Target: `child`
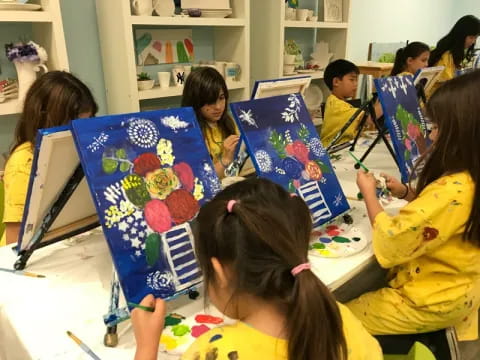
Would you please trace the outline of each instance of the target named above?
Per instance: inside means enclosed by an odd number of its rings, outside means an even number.
[[[472,340],[477,338],[478,311],[480,300],[480,189],[480,164],[478,154],[478,140],[480,136],[480,123],[478,117],[480,106],[477,96],[480,92],[480,70],[450,80],[434,93],[427,104],[427,113],[435,126],[431,135],[434,142],[427,152],[415,191],[389,178],[389,186],[395,189],[396,195],[411,200],[396,216],[388,216],[375,196],[375,180],[371,174],[359,172],[357,182],[365,200],[369,217],[373,225],[373,246],[376,257],[382,267],[391,269],[389,287],[365,294],[346,304],[372,334],[404,334],[434,331],[455,325],[460,340]]]
[[[345,101],[348,98],[352,98],[356,95],[359,70],[356,65],[347,60],[339,59],[329,64],[325,70],[324,75],[324,81],[332,93],[327,99],[325,105],[324,118],[321,131],[321,141],[326,148],[332,141],[335,136],[355,113],[357,109]],[[337,144],[351,140],[355,137],[355,133],[363,116],[361,112],[348,128],[339,140]],[[378,101],[375,108],[377,118],[381,116],[382,111]]]
[[[195,251],[204,276],[205,288],[212,303],[226,315],[239,321],[235,324],[214,329],[198,338],[181,358],[187,360],[202,359],[277,359],[281,360],[346,359],[382,359],[381,351],[377,343],[343,305],[337,304],[325,286],[310,269],[307,256],[309,240],[312,224],[310,212],[302,199],[291,195],[281,187],[267,180],[254,178],[233,184],[217,195],[213,200],[202,207],[198,216],[195,244]],[[164,302],[149,295],[141,303],[147,306],[155,306],[155,313],[133,310],[132,317],[137,343],[136,360],[156,359],[165,313]]]
[[[394,65],[392,70],[390,76],[414,75],[419,70],[428,66],[428,62],[430,54],[429,46],[421,42],[411,42],[404,47],[397,50]]]
[[[4,212],[3,221],[6,225],[6,230],[2,239],[0,245],[10,244],[17,241],[20,229],[29,181],[35,141],[38,130],[68,124],[71,119],[93,117],[99,109],[90,91],[81,81],[71,74],[63,71],[53,71],[45,74],[35,81],[27,92],[22,112],[16,128],[14,142],[5,168],[4,181],[5,191]]]
[[[187,78],[184,88],[181,107],[193,107],[200,125],[209,153],[213,160],[217,175],[222,179],[225,175],[225,170],[234,159],[236,148],[240,138],[236,133],[236,129],[233,121],[227,112],[228,96],[229,98],[228,90],[224,79],[219,72],[210,67],[202,67],[193,71]]]
[[[430,93],[432,93],[444,82],[455,77],[456,70],[461,68],[462,62],[465,60],[470,61],[473,57],[476,40],[480,33],[480,20],[476,17],[472,15],[466,15],[459,19],[448,34],[438,41],[436,47],[431,53],[429,61],[429,66],[446,66],[438,81]]]

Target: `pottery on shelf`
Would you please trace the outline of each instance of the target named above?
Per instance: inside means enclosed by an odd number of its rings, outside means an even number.
[[[137,80],[137,84],[138,90],[148,90],[153,88],[154,84],[154,80]]]
[[[327,42],[321,41],[317,43],[315,47],[315,51],[311,54],[312,60],[308,61],[311,66],[317,66],[319,70],[320,69],[325,69],[333,55],[334,54],[329,52],[329,46]]]
[[[37,78],[37,74],[42,68],[46,72],[48,72],[48,69],[44,63],[38,60],[36,61],[15,61],[13,62],[15,66],[17,74],[18,82],[18,97],[19,101],[23,101],[27,92],[32,84]]]
[[[159,16],[164,17],[171,17],[175,15],[175,7],[174,0],[153,0],[154,8],[155,13]]]

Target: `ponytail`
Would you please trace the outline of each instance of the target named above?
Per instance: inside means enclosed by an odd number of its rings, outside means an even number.
[[[284,311],[286,315],[289,360],[308,360],[325,359],[343,360],[347,358],[346,344],[343,333],[341,315],[334,299],[324,284],[309,270],[303,271],[294,276],[291,271],[296,266],[307,262],[308,244],[312,225],[310,212],[302,199],[296,196],[292,197],[281,187],[265,179],[248,179],[228,187],[207,204],[202,207],[198,216],[195,246],[197,256],[207,284],[212,280],[214,272],[210,259],[215,256],[222,264],[229,264],[235,275],[232,286],[235,290],[235,294],[249,294],[274,304]]]
[[[391,72],[390,76],[395,76],[407,70],[408,65],[406,61],[410,58],[414,59],[420,56],[424,53],[430,51],[429,47],[427,44],[420,42],[416,41],[407,44],[404,48],[398,49],[396,53],[394,65]]]
[[[406,66],[406,60],[407,60],[404,55],[405,51],[403,50],[406,48],[399,48],[396,53],[394,64],[392,70],[390,74],[390,76],[395,76],[404,71],[404,70]]]

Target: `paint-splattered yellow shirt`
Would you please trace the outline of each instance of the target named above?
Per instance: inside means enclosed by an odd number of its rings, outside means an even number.
[[[321,130],[321,141],[325,147],[329,145],[335,136],[343,127],[349,119],[353,116],[357,109],[348,103],[331,94],[327,99],[325,105],[325,110],[323,122]],[[337,143],[337,145],[353,139],[357,128],[363,115],[362,111],[347,129]]]
[[[217,126],[207,126],[205,132],[205,142],[210,155],[214,161],[220,157],[223,151],[223,142],[225,139],[220,128]]]
[[[475,185],[467,171],[442,177],[427,186],[417,198],[402,208],[398,215],[392,217],[383,212],[379,213],[375,219],[373,235],[373,244],[375,255],[383,268],[391,268],[391,280],[389,284],[411,302],[412,306],[420,308],[425,311],[448,313],[459,311],[466,311],[466,303],[470,309],[480,302],[480,248],[462,239],[466,222],[470,213],[475,190]]]
[[[33,152],[32,145],[29,141],[20,145],[13,151],[6,164],[4,175],[4,184],[5,190],[4,209],[3,222],[6,223],[10,222],[13,223],[21,222],[22,220],[30,176],[33,157]],[[0,247],[6,244],[5,232],[4,233],[0,242]]]
[[[182,360],[208,360],[212,359],[223,360],[243,360],[247,359],[278,360],[287,360],[287,341],[267,335],[242,322],[238,322],[232,325],[216,328],[200,336],[182,357]],[[379,360],[383,359],[382,353],[378,343],[364,328],[358,319],[342,304],[338,304],[342,316],[344,332],[346,338],[348,351],[348,360]]]
[[[445,81],[450,80],[454,78],[456,73],[456,67],[454,62],[453,57],[450,51],[446,51],[435,65],[436,66],[444,66],[445,68],[439,76],[437,81],[429,92],[426,94],[428,99]]]

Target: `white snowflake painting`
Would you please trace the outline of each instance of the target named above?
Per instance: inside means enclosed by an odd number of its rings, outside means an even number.
[[[188,127],[189,123],[181,120],[178,116],[168,116],[166,117],[165,117],[160,120],[163,125],[171,129],[175,132],[176,132],[180,129],[185,129]]]
[[[344,197],[342,193],[340,193],[336,195],[333,204],[334,202],[334,206],[337,207],[341,205],[344,200]]]
[[[206,163],[204,163],[202,176],[204,180],[203,182],[204,184],[209,190],[212,195],[214,195],[220,191],[221,191],[221,184],[215,172],[210,164]]]
[[[268,173],[272,172],[273,168],[273,162],[270,156],[267,151],[263,150],[257,150],[255,153],[255,159],[259,167],[260,171],[264,173]]]
[[[148,119],[136,118],[129,119],[127,131],[129,141],[134,145],[138,146],[145,149],[154,147],[157,145],[159,138],[159,132],[154,122]]]
[[[95,136],[93,137],[93,141],[89,146],[88,144],[87,149],[91,151],[92,153],[97,151],[100,149],[105,147],[105,143],[108,141],[109,137],[109,135],[104,133],[105,132],[101,132],[99,136]]]
[[[322,157],[326,155],[326,151],[318,137],[315,137],[311,138],[308,144],[309,147],[313,154],[319,157]]]
[[[250,109],[246,111],[245,110],[241,110],[241,114],[239,116],[242,122],[248,123],[247,124],[258,128],[258,127],[255,120],[254,115],[251,109]]]
[[[289,105],[284,110],[281,114],[282,118],[285,122],[292,123],[295,121],[299,121],[299,114],[301,107],[301,103],[299,99],[297,94],[292,94],[288,96]]]

